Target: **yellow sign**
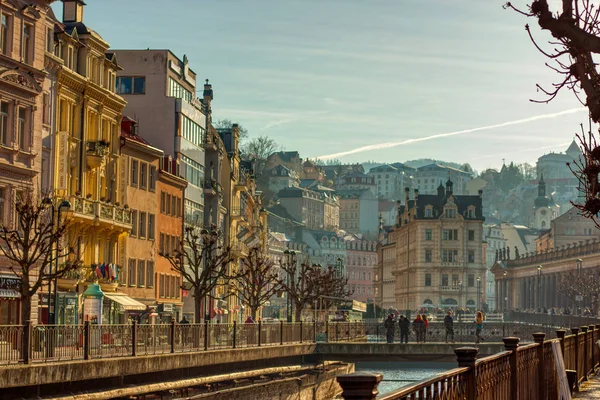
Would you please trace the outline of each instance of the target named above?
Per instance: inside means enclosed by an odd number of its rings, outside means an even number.
[[[352,310],[354,311],[363,312],[363,313],[366,312],[367,308],[366,303],[355,300],[353,300],[352,306]]]

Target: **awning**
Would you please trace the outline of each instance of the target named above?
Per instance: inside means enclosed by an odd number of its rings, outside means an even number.
[[[0,298],[5,298],[16,299],[21,297],[20,293],[15,290],[11,289],[0,289]]]
[[[145,311],[147,307],[146,305],[138,301],[137,301],[123,293],[106,293],[105,291],[104,296],[107,298],[121,305],[123,310],[128,311]]]

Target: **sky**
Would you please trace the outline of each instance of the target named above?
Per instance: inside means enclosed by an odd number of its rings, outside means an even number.
[[[502,7],[504,0],[451,0],[405,1],[395,0],[139,0],[86,0],[84,23],[103,37],[115,49],[168,48],[181,58],[185,53],[199,80],[209,78],[214,90],[213,119],[229,118],[247,128],[251,137],[267,135],[287,150],[298,150],[303,158],[338,158],[343,162],[394,162],[420,158],[431,158],[471,164],[475,169],[499,168],[503,161],[533,162],[544,153],[565,151],[582,123],[587,122],[587,114],[571,92],[566,91],[549,104],[530,103],[531,98],[543,98],[536,90],[536,83],[548,86],[557,79],[556,74],[544,66],[546,59],[532,45],[523,26],[528,22],[542,45],[549,36],[535,27],[536,22]],[[53,6],[60,20],[62,4],[58,2]],[[513,4],[524,7],[525,1],[517,0]]]

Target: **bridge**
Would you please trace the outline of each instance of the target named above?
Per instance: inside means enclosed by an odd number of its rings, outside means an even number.
[[[436,360],[454,358],[459,348],[473,345],[474,327],[472,323],[455,323],[455,338],[458,343],[444,344],[445,330],[441,324],[431,323],[427,333],[427,344],[385,344],[385,331],[381,324],[353,323],[281,323],[276,324],[227,324],[109,325],[0,327],[0,366],[0,386],[7,395],[20,393],[24,388],[33,389],[40,395],[74,392],[82,388],[91,389],[97,386],[104,388],[151,382],[234,373],[238,371],[295,365],[318,365],[326,361],[342,361],[403,359]],[[485,342],[477,346],[478,356],[497,354],[506,350],[503,338],[517,336],[522,343],[533,342],[533,333],[542,330],[547,338],[556,336],[555,328],[515,323],[485,323],[484,328]],[[586,347],[578,347],[577,354],[586,354],[593,350],[591,344],[600,337],[598,328],[586,329]],[[570,350],[574,343],[571,335],[566,338]],[[582,362],[570,360],[575,366]],[[580,333],[574,337],[580,338],[584,334]]]

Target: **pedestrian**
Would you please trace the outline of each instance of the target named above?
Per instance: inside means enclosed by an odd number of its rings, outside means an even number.
[[[413,322],[413,329],[416,336],[417,343],[421,343],[425,339],[423,338],[424,334],[424,322],[420,314],[418,314]]]
[[[479,343],[480,341],[484,341],[484,339],[481,335],[482,330],[483,326],[484,316],[482,312],[481,311],[477,311],[475,321],[474,321],[476,325],[476,343]]]
[[[454,334],[453,323],[452,312],[448,310],[447,314],[444,319],[444,325],[446,333],[445,338],[446,343],[450,342],[449,341],[449,336],[451,342],[454,343]]]
[[[244,323],[247,324],[254,324],[255,322],[252,317],[252,316],[249,315],[245,321]]]
[[[427,318],[427,315],[423,314],[422,317],[424,325],[423,326],[423,337],[422,335],[423,342],[426,342],[427,334],[428,332],[429,322]]]
[[[385,322],[384,321],[384,326],[386,330],[386,335],[387,343],[393,343],[394,334],[395,328],[395,324],[393,320],[393,314],[389,314]]]
[[[189,322],[184,315],[183,317],[179,323],[182,324],[189,324]]]
[[[404,315],[401,315],[399,319],[400,339],[400,343],[408,343],[408,336],[409,332],[410,322]]]

